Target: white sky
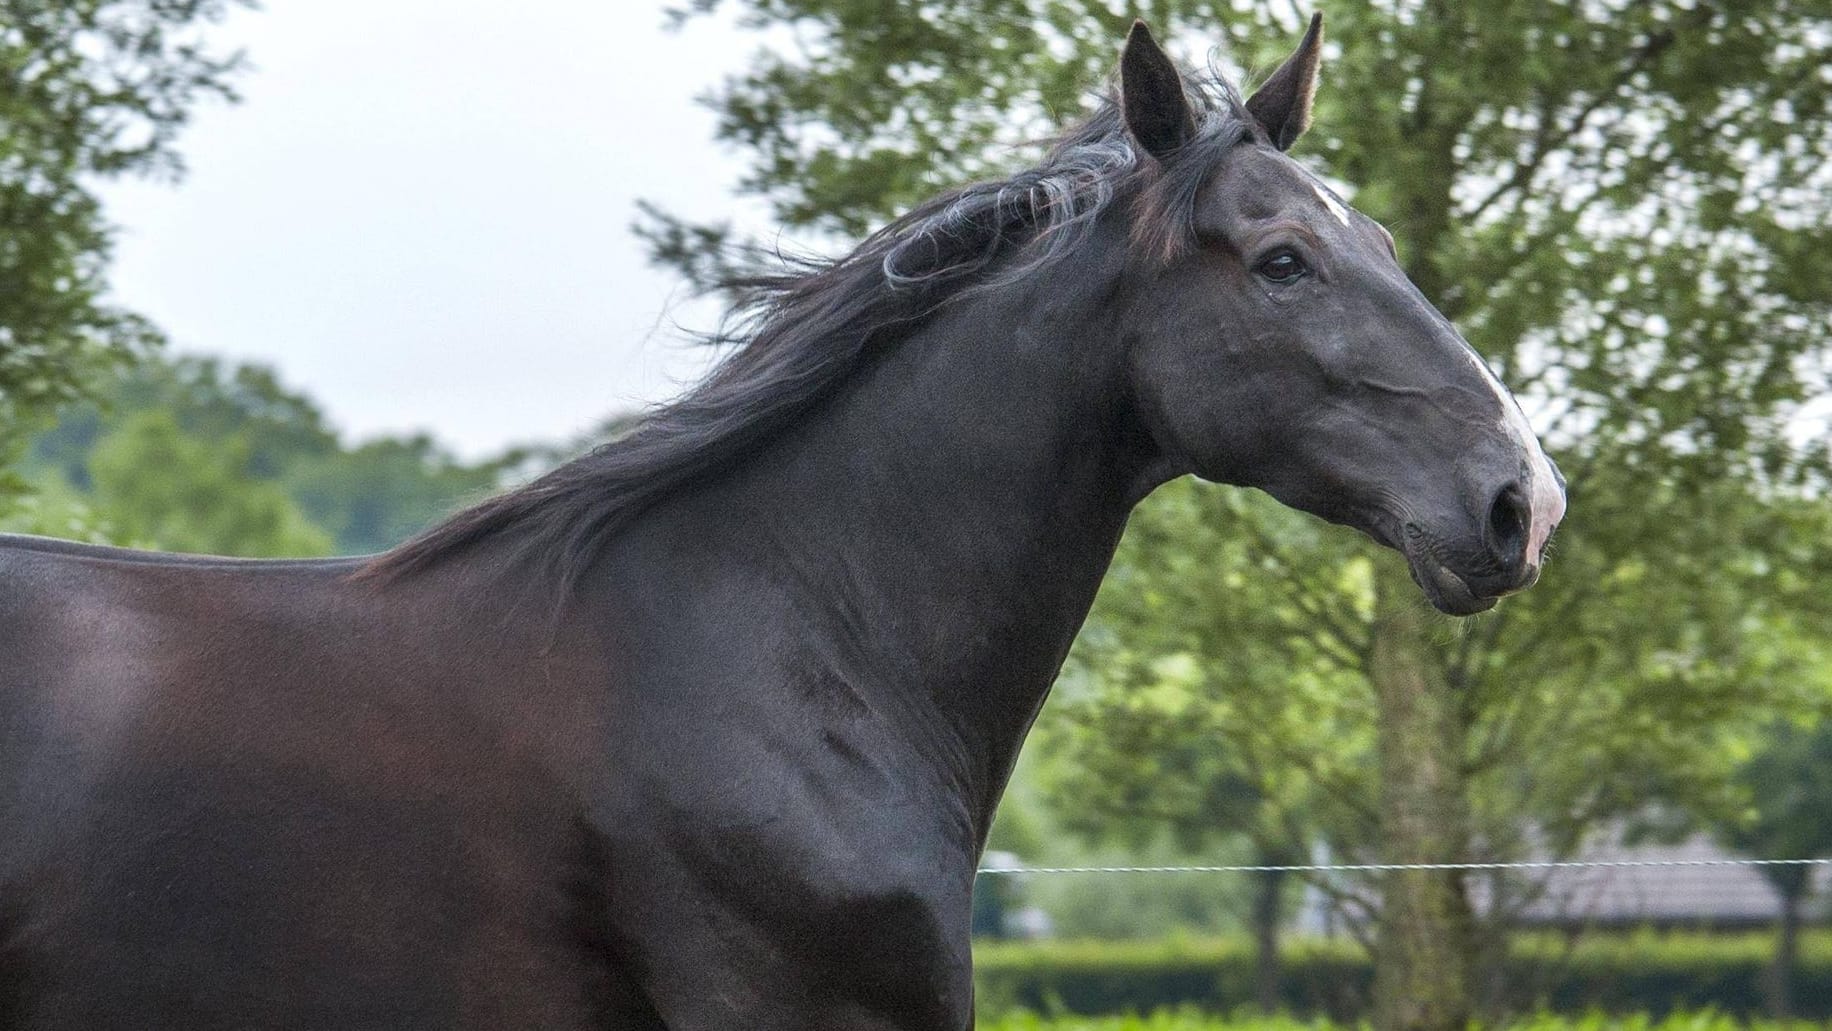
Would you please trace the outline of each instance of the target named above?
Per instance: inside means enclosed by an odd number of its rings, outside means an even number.
[[[255,67],[239,80],[243,104],[205,106],[179,142],[191,171],[179,186],[125,183],[104,191],[110,215],[122,228],[113,278],[118,301],[155,319],[181,351],[214,353],[276,366],[287,383],[312,395],[351,437],[423,428],[470,457],[512,442],[558,440],[583,431],[608,414],[664,399],[703,369],[708,355],[672,327],[706,327],[716,314],[703,304],[689,305],[672,275],[649,268],[629,226],[639,197],[700,219],[732,216],[739,155],[712,143],[713,117],[691,98],[741,68],[755,41],[722,24],[699,20],[679,32],[664,31],[661,0],[530,0],[512,5],[466,0],[269,0],[264,10],[238,12],[211,36],[225,48],[244,47]]]

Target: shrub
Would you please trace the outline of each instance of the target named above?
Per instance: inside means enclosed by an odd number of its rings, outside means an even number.
[[[1761,976],[1773,948],[1769,935],[1640,934],[1594,935],[1571,945],[1555,935],[1538,934],[1517,936],[1503,971],[1505,1009],[1510,1012],[1650,1014],[1655,1020],[1686,1011],[1704,1011],[1731,1019],[1762,1014]],[[1194,1006],[1210,1012],[1230,1012],[1252,1000],[1253,952],[1244,939],[1216,938],[1131,942],[984,943],[975,948],[980,1013],[991,1016],[1018,1010],[1065,1014],[1148,1012],[1176,1006]],[[1373,972],[1365,953],[1350,942],[1297,940],[1283,952],[1282,1003],[1294,1012],[1351,1021],[1364,1014]],[[1804,1017],[1832,1019],[1832,931],[1805,935],[1794,980],[1796,1013]]]
[[[1281,1016],[1237,1015],[1228,1017],[1214,1016],[1189,1008],[1158,1011],[1146,1016],[1083,1016],[1047,1017],[1020,1011],[996,1020],[979,1022],[979,1031],[1353,1031],[1365,1025],[1346,1025],[1323,1018],[1303,1019]],[[1644,1014],[1617,1016],[1595,1013],[1574,1017],[1543,1013],[1490,1026],[1499,1031],[1703,1031],[1803,1031],[1818,1026],[1805,1021],[1786,1023],[1761,1020],[1746,1021],[1712,1010],[1668,1014],[1660,1019]]]

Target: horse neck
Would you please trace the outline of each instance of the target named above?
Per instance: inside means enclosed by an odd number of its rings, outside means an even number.
[[[858,371],[831,401],[699,501],[727,518],[740,517],[746,564],[760,563],[790,592],[807,661],[825,678],[839,677],[877,712],[907,724],[964,797],[982,839],[1017,752],[1090,606],[1132,504],[1149,486],[1145,450],[1129,427],[1110,277],[1085,264],[1078,272],[1057,268],[958,300]]]

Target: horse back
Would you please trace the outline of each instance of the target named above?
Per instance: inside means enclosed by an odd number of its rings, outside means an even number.
[[[530,676],[525,634],[479,632],[476,613],[379,595],[347,583],[352,564],[175,560],[42,542],[0,542],[0,822],[0,1027],[221,1026],[439,1027],[502,1025],[540,1013],[543,1026],[571,1027],[608,1004],[601,957],[589,956],[588,901],[578,897],[591,856],[569,785],[558,711],[580,720],[561,676]]]
[[[9,802],[49,809],[104,774],[153,757],[174,761],[210,740],[225,742],[230,725],[264,699],[251,683],[264,680],[274,684],[305,679],[293,663],[313,660],[311,638],[335,631],[327,625],[314,632],[305,613],[332,588],[343,570],[338,563],[251,563],[163,556],[24,538],[0,538],[0,712],[0,769]],[[291,708],[310,701],[311,693],[266,692],[268,701]]]

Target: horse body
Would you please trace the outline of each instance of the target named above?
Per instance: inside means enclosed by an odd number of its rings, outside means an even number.
[[[155,1013],[166,1026],[487,1026],[616,1027],[965,1027],[969,1021],[968,899],[979,849],[1013,758],[1089,604],[1138,488],[1122,440],[1100,424],[1087,362],[1062,362],[1066,340],[1096,341],[1072,283],[1057,278],[949,315],[857,377],[820,417],[786,434],[730,475],[668,500],[617,537],[557,617],[540,594],[504,593],[500,557],[486,547],[427,576],[381,589],[349,579],[357,563],[207,562],[15,539],[2,548],[5,725],[18,735],[0,747],[0,787],[14,846],[1,867],[13,1027],[120,1027]],[[1000,341],[992,362],[979,332],[988,306],[1058,309]]]
[[[619,441],[373,560],[285,563],[160,558],[25,539],[0,542],[0,1020],[18,1028],[492,1027],[959,1031],[972,1025],[968,906],[976,862],[1014,758],[1087,611],[1132,506],[1159,483],[1188,472],[1263,489],[1402,549],[1426,594],[1445,611],[1474,612],[1530,582],[1563,502],[1549,464],[1478,360],[1394,268],[1382,237],[1280,154],[1307,118],[1308,90],[1283,69],[1253,101],[1190,111],[1173,67],[1139,30],[1122,65],[1125,94],[1030,178],[942,199],[887,229],[846,260],[778,288],[763,329],[698,390]],[[1314,75],[1315,29],[1294,60]]]
[[[612,996],[608,967],[573,944],[588,941],[577,898],[591,854],[579,832],[575,789],[592,702],[575,693],[579,682],[540,677],[510,628],[402,591],[384,601],[344,584],[351,563],[243,564],[149,561],[101,549],[49,549],[12,540],[0,552],[8,605],[0,620],[0,792],[8,834],[0,858],[0,1024],[10,1027],[333,1027],[580,1026]],[[477,631],[473,647],[455,651],[445,634]]]

